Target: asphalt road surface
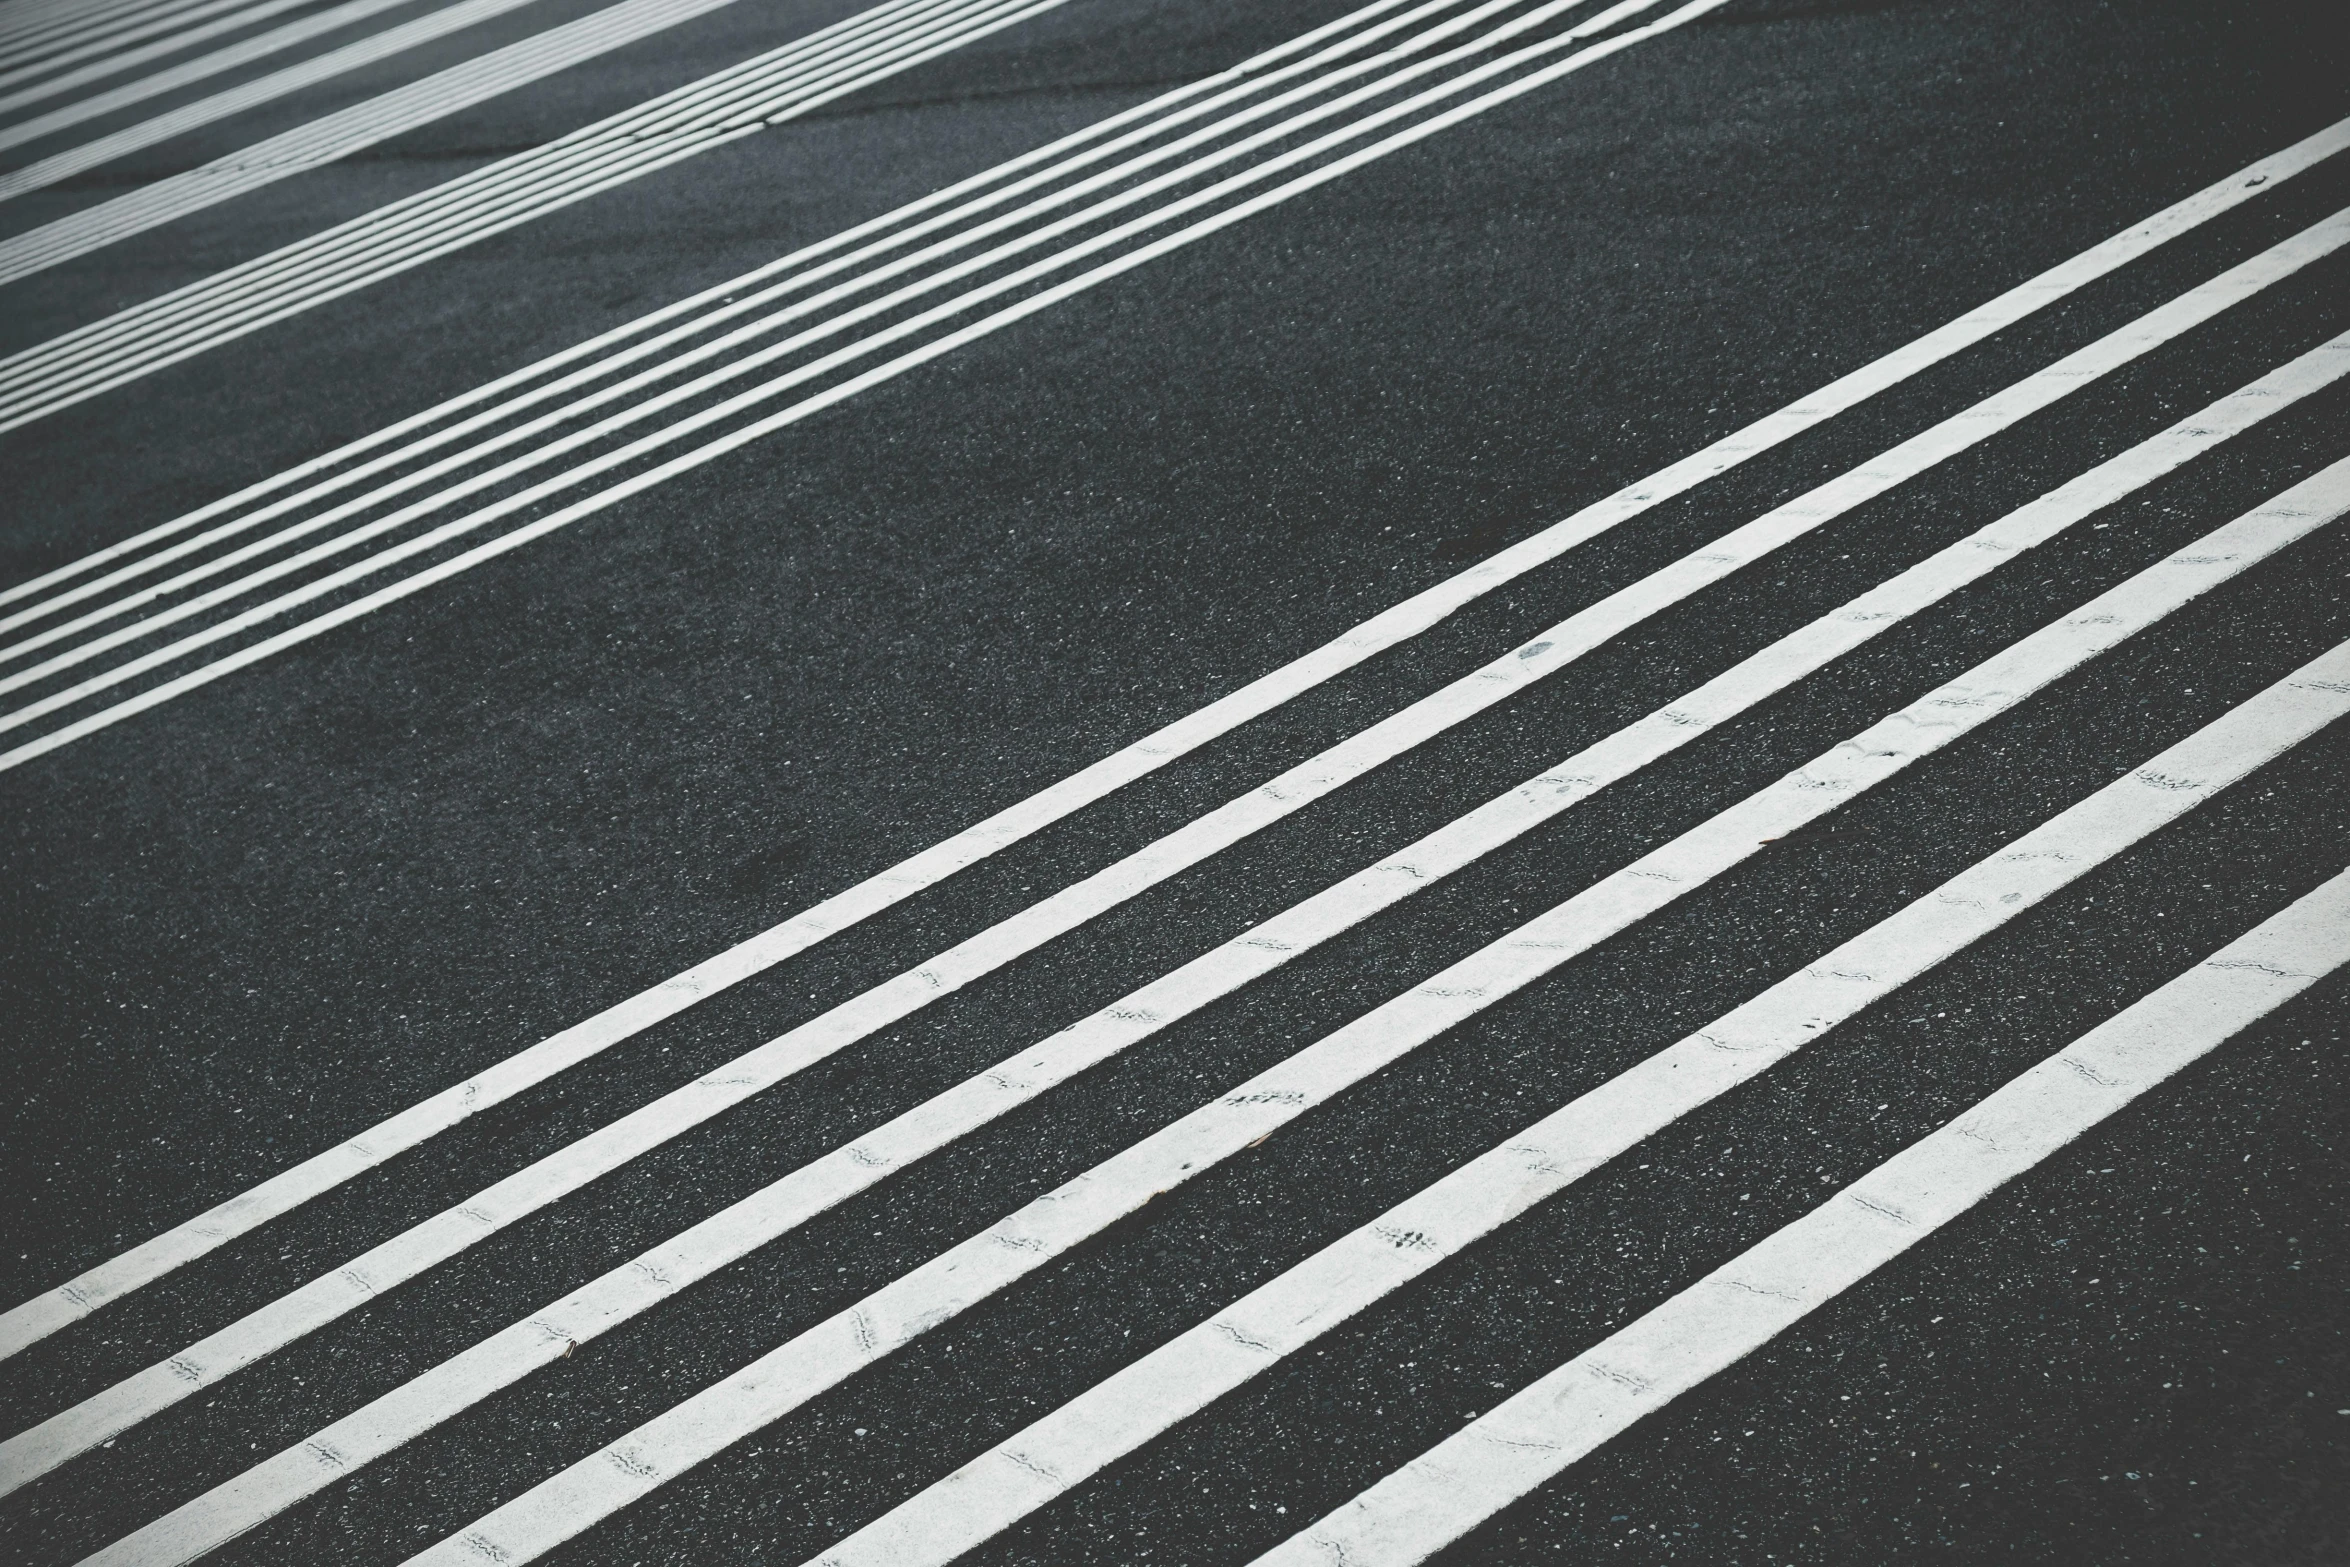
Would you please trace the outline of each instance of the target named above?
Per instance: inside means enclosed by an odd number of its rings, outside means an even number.
[[[1045,1563],[2340,1564],[2350,1546],[2350,31],[2324,0],[1376,0],[291,0],[0,0],[0,1026],[5,1032],[0,1551],[16,1563]]]

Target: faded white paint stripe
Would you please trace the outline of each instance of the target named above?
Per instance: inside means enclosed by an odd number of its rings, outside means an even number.
[[[663,983],[543,1041],[0,1316],[0,1354],[11,1354],[74,1320],[508,1097],[926,887],[1438,622],[1455,609],[1655,504],[1909,376],[2223,208],[2209,190],[1824,389],[1365,622],[1353,631],[994,816]],[[2315,159],[2338,149],[2350,120],[2329,130],[2333,142],[2309,141],[2279,157]],[[2262,189],[2283,176],[2255,172],[2232,184]]]
[[[2293,997],[2350,960],[2350,872],[2344,872],[1998,1090],[1959,1118],[1880,1165],[1816,1209],[1573,1359],[1267,1554],[1258,1567],[1403,1567],[1420,1562],[1651,1412],[1743,1357]]]
[[[2199,547],[2151,568],[1452,966],[1060,1187],[524,1493],[412,1559],[418,1565],[531,1560],[1057,1257],[1321,1103],[1756,853],[1761,844],[1799,828],[2000,713],[2250,563],[2248,555]],[[2339,649],[2194,737],[2227,736],[2209,777],[2231,777],[2229,756],[2249,767],[2350,707],[2350,648]],[[2350,460],[2240,520],[2239,548],[2255,548],[2263,533],[2297,536],[2350,505]],[[2151,779],[2150,797],[2210,792],[2206,779]]]

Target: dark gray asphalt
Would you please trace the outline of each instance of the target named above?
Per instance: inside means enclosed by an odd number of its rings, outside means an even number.
[[[2331,6],[1747,0],[1185,250],[406,602],[0,776],[1,1306],[13,1303],[875,872],[2350,110],[2350,49]],[[1455,1546],[1450,1562],[2330,1564],[2350,1561],[2350,989],[2337,974],[1834,1304]],[[2350,540],[2338,524],[2247,574],[1839,813],[1837,831],[1798,835],[547,1558],[592,1563],[798,1561],[1546,1111],[1759,991],[2350,635]],[[1244,1562],[2350,863],[2350,730],[2339,726],[1069,1495],[969,1558],[976,1563]],[[1899,489],[1534,689],[1,1501],[0,1551],[74,1560],[844,1139],[1069,1022],[1704,680],[1909,563],[2350,325],[2350,260],[2336,256]],[[396,1561],[2345,452],[2350,391],[2327,391],[2102,515],[1502,852],[867,1194],[236,1543],[216,1560]],[[1339,14],[1335,0],[1079,0],[814,114],[568,209],[0,437],[0,585],[20,580]],[[2350,203],[2349,156],[1526,578],[1441,627],[860,927],[638,1037],[0,1365],[11,1433],[1198,814],[1665,562]],[[0,353],[49,337],[742,59],[853,8],[750,0],[372,150],[0,290]],[[119,192],[584,10],[556,1],[0,209],[1,234]]]

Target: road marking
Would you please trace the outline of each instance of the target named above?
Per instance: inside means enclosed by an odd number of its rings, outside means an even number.
[[[0,284],[10,282],[282,179],[331,162],[724,6],[734,0],[631,0],[495,50],[203,164],[0,241]],[[834,24],[810,38],[833,43],[874,29],[880,19],[932,8],[897,3]]]
[[[514,399],[504,407],[517,410],[630,362],[732,314],[726,303],[773,278],[1051,159],[1229,83],[1233,83],[1403,4],[1406,0],[1374,0],[1371,4],[1207,78],[1179,87],[923,197],[628,322],[157,526],[1,591],[0,604],[18,601],[319,474],[636,336],[715,304],[704,316]],[[345,471],[204,536],[204,541],[224,537],[382,471],[386,467],[505,415],[495,409]],[[1000,191],[908,230],[915,233],[985,207],[1005,193]],[[45,611],[40,605],[0,621],[5,631]],[[856,253],[858,258],[887,249],[900,236],[890,236]],[[1058,173],[1050,169],[1010,186],[1013,191]],[[2228,184],[2228,193],[2255,194],[2259,186]],[[2338,126],[2329,150],[2337,150],[2344,128]]]
[[[112,48],[157,29],[177,26],[240,0],[218,0],[212,5],[200,5],[197,0],[176,0],[152,7],[132,3],[25,14],[0,22],[0,46],[13,59],[29,61],[28,70],[54,69],[61,51],[91,48]]]
[[[1560,36],[1489,63],[902,320],[559,474],[0,716],[0,733],[26,725],[265,622],[657,450],[934,325],[1199,207],[1502,71],[1655,0],[1627,0]],[[715,440],[317,618],[196,668],[0,754],[0,771],[147,710],[563,527],[1155,258],[1543,83],[1549,78],[1718,6],[1724,0],[1695,0],[1667,17],[1623,34],[1132,251],[796,404],[738,427]],[[2135,332],[2149,335],[2122,356],[2128,358],[2350,240],[2350,210],[2323,221],[2023,384],[2044,394],[2036,408],[2073,389]],[[14,689],[79,659],[70,652],[0,680],[0,690]],[[896,293],[845,312],[838,321],[861,320],[896,303]],[[754,366],[789,351],[813,331],[764,349],[740,363]],[[136,626],[84,645],[109,648],[139,633]],[[692,395],[698,382],[654,398],[656,403]],[[269,571],[309,562],[325,544]],[[588,440],[592,428],[555,444]],[[947,271],[983,265],[984,256]],[[197,600],[210,605],[229,588]]]
[[[1982,339],[2339,150],[2350,133],[2346,120],[2173,206],[1764,418],[1388,609],[1308,653],[1007,808],[697,965],[492,1066],[0,1315],[0,1357],[4,1357],[498,1103],[996,852],[1435,624],[1483,594]]]
[[[1644,1415],[1731,1365],[2294,996],[2350,959],[2350,872],[2345,872],[2037,1065],[1950,1123],[1886,1161],[1823,1204],[1519,1393],[1256,1561],[1263,1567],[1401,1567],[1418,1562],[1559,1473]]]
[[[1519,547],[1524,549],[1604,510],[1628,508],[1627,516],[1713,476],[1972,344],[2333,156],[2350,142],[2350,118],[2228,176],[1968,313],[1610,497]],[[660,325],[754,286],[779,273],[1039,162],[1310,45],[1401,0],[1384,0],[1217,75],[1172,91],[860,225],[636,319],[194,510],[0,591],[0,604],[17,602],[332,468]],[[314,497],[380,469],[373,464],[326,481],[300,500]],[[13,616],[0,629],[24,623]]]
[[[905,27],[868,21],[871,40],[837,36],[841,50],[872,43],[863,53],[844,53],[835,77],[759,97],[777,57],[761,57],[533,150],[510,157],[0,361],[0,431],[10,429],[368,284],[839,98],[1061,4],[1062,0],[959,0],[950,5],[892,0],[884,12],[925,15]]]
[[[515,10],[530,0],[460,0],[408,22],[11,171],[0,172],[0,201],[42,187],[124,155]],[[407,0],[347,0],[341,4],[133,81],[0,128],[0,150],[19,146],[261,59],[327,33],[349,27],[402,5]]]
[[[2345,335],[1963,540],[1758,653],[1704,686],[1428,836],[791,1174],[185,1505],[124,1542],[116,1561],[183,1561],[216,1547],[585,1343],[854,1195],[1437,881],[1709,730],[2215,444],[2350,371],[2350,335]],[[218,1375],[221,1351],[200,1345],[188,1354]],[[2198,546],[2199,553],[2234,550],[2224,531]],[[359,1264],[380,1292],[388,1275],[379,1262]],[[313,1455],[320,1446],[338,1453],[338,1464],[323,1470]]]
[[[1292,89],[904,256],[872,266],[841,283],[529,421],[507,423],[532,403],[610,373],[612,361],[588,367],[412,444],[410,451],[435,445],[470,429],[507,424],[485,440],[317,514],[0,649],[4,663],[172,594],[394,498],[780,328],[784,324],[1097,190],[1114,186],[1172,157],[1446,37],[1521,0],[1491,0],[1423,31],[1372,60],[1337,68]],[[413,521],[758,369],[778,356],[999,262],[1295,130],[1312,118],[1346,106],[1340,101],[1237,145],[931,277],[778,346],[730,364],[318,546],[102,639],[17,677],[17,686],[215,606]],[[1395,30],[1457,5],[1458,0],[1431,0],[1284,68],[1258,77],[968,204],[971,209],[992,206],[1023,186],[1038,183],[1370,45]],[[895,248],[925,229],[948,224],[959,214],[950,212],[762,290],[612,357],[625,363]],[[2,619],[0,631],[38,619],[291,508],[297,497],[212,530]],[[1545,10],[1570,8],[1587,0],[1565,0]]]
[[[145,21],[111,37],[90,40],[39,60],[0,71],[0,89],[40,77],[33,85],[0,95],[0,115],[185,50],[219,35],[250,27],[302,6],[306,0],[265,0],[255,5],[243,0],[210,0],[179,15]],[[170,36],[129,47],[138,40],[169,31]],[[94,63],[80,64],[102,54]],[[10,58],[24,58],[10,50]]]
[[[485,1559],[511,1563],[533,1559],[1027,1274],[1562,964],[1754,855],[1762,843],[1798,829],[1980,725],[2246,566],[2263,536],[2300,536],[2350,506],[2350,459],[2245,517],[2225,553],[2201,544],[2135,577],[1466,958],[1070,1181],[611,1443],[410,1560],[419,1566]],[[2269,756],[2350,707],[2350,643],[2204,729],[2187,744],[2211,777],[2228,776],[2229,757]],[[2162,781],[2193,785],[2137,791],[2179,802],[2208,791],[2200,777]]]

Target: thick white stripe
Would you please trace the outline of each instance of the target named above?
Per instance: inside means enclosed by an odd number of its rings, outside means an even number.
[[[1344,65],[993,218],[965,226],[920,250],[864,268],[849,279],[530,420],[509,422],[532,404],[609,374],[612,369],[887,253],[915,237],[1281,82],[1334,63],[1397,30],[1458,4],[1458,0],[1432,0],[1279,71],[1260,76],[951,211],[734,301],[692,322],[470,418],[367,466],[380,469],[474,429],[504,424],[494,435],[374,489],[0,649],[0,663],[12,660],[173,594],[432,482],[773,332],[789,323],[1042,214],[1132,178],[1156,165],[1458,32],[1521,0],[1490,0],[1399,42],[1375,59]],[[1102,217],[1348,106],[1341,98],[1001,246],[529,452],[231,583],[0,681],[0,692],[15,689],[289,575],[753,372],[784,355]],[[0,631],[38,619],[293,508],[304,498],[296,495],[0,619]],[[1546,10],[1563,10],[1586,0],[1563,0]],[[1541,11],[1508,26],[1531,26]]]
[[[931,847],[705,961],[463,1081],[0,1316],[0,1355],[12,1354],[68,1323],[533,1085],[933,884],[1440,622],[1455,610],[1592,537],[1905,379],[2164,242],[2339,150],[2350,133],[2349,120],[2205,190],[1765,418],[1382,613],[1329,643]]]
[[[2006,1085],[1956,1120],[1877,1167],[1824,1204],[1570,1361],[1263,1557],[1260,1567],[1404,1567],[1423,1560],[1650,1412],[1743,1357],[2130,1103],[2350,960],[2350,872],[2345,872]]]
[[[602,1519],[1115,1223],[1305,1112],[1754,854],[1761,843],[1797,829],[1979,725],[2241,568],[2247,559],[2203,550],[2176,556],[1998,654],[1917,702],[1445,970],[1060,1187],[577,1463],[411,1560],[420,1564],[528,1560]],[[2272,751],[2289,743],[2291,713],[2319,721],[2350,706],[2350,679],[2279,686],[2239,711]],[[2312,526],[2306,485],[2242,520],[2249,541],[2263,526],[2294,536]],[[2350,460],[2326,472],[2322,501],[2336,514],[2350,503]],[[2336,651],[2342,674],[2350,674],[2350,653]]]
[[[1682,1117],[1748,1080],[2167,824],[2349,708],[2341,690],[2308,689],[2350,675],[2350,655],[2338,650],[1982,861],[1770,989],[1451,1173],[981,1455],[821,1555],[820,1567],[926,1567],[947,1562],[1010,1526],[1377,1301]]]
[[[889,35],[874,27],[870,46],[843,57],[839,76],[829,83],[805,83],[744,108],[734,97],[765,84],[731,72],[528,153],[515,156],[47,343],[0,361],[0,431],[24,423],[486,237],[846,95],[1061,4],[1064,0],[970,0],[940,13],[941,19]],[[717,122],[660,126],[665,109],[690,102]],[[537,182],[528,200],[508,188]]]
[[[2040,373],[1578,613],[1526,645],[1104,869],[565,1148],[210,1336],[170,1362],[133,1376],[0,1447],[0,1491],[32,1477],[462,1250],[483,1236],[569,1193],[733,1105],[1066,933],[1579,657],[1593,647],[1977,440],[2157,341],[2191,315],[2172,314],[2178,300]],[[2238,268],[2222,295],[2233,298],[2245,284]]]
[[[2348,335],[1969,537],[1755,656],[1649,718],[1563,762],[1540,777],[1238,937],[770,1186],[186,1505],[119,1544],[109,1561],[180,1562],[209,1550],[518,1380],[573,1344],[595,1337],[873,1184],[1418,891],[1751,706],[2236,431],[2350,371]]]

